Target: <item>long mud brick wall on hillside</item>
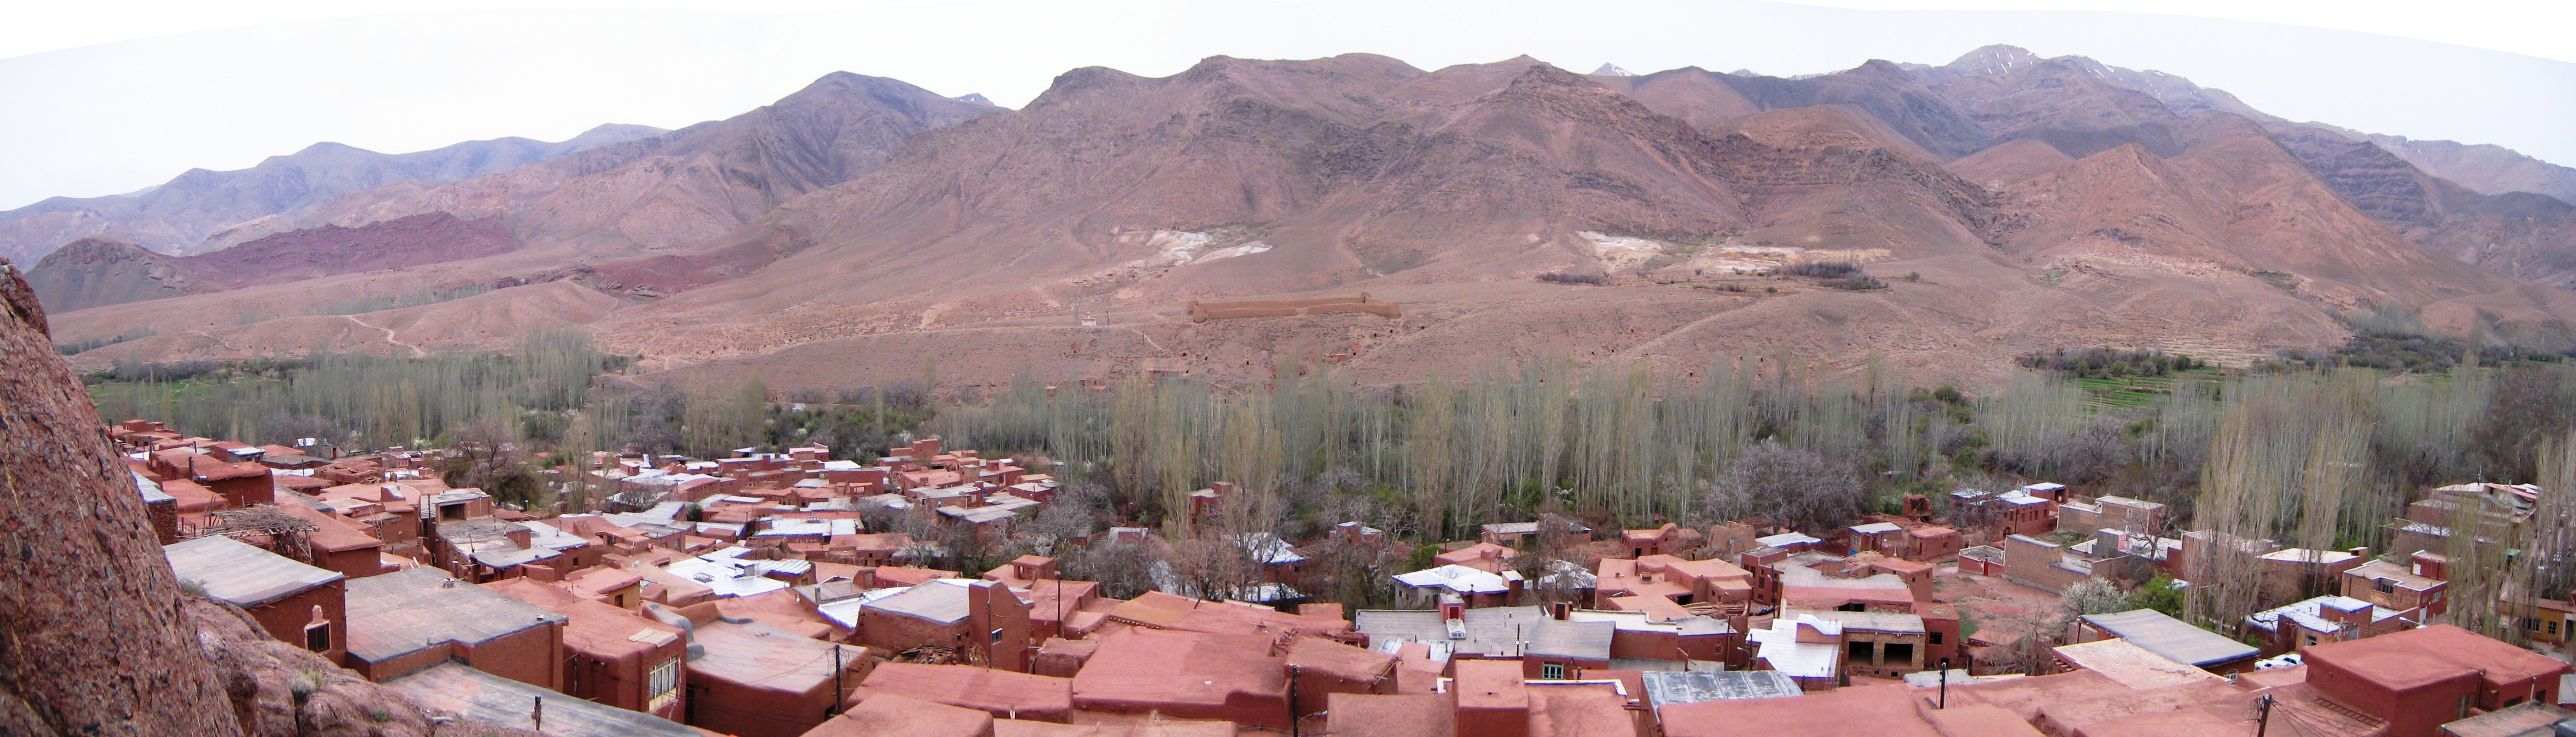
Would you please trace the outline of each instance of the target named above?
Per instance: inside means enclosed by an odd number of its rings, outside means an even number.
[[[1400,307],[1393,303],[1371,301],[1369,293],[1286,300],[1249,300],[1209,302],[1193,301],[1188,304],[1189,314],[1195,323],[1218,319],[1261,317],[1279,317],[1341,313],[1368,313],[1390,318],[1402,317]]]

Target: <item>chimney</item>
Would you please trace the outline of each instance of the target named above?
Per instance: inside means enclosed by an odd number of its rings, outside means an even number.
[[[1564,621],[1568,619],[1571,611],[1571,602],[1554,602],[1549,605],[1550,616],[1555,620]]]

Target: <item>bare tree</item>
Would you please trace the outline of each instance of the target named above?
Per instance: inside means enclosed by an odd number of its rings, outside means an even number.
[[[1169,542],[1166,561],[1171,575],[1183,591],[1175,592],[1207,598],[1231,598],[1243,596],[1260,578],[1261,568],[1241,541],[1217,535],[1198,534]]]
[[[1101,586],[1101,595],[1112,598],[1129,599],[1153,589],[1152,568],[1163,559],[1160,551],[1153,542],[1113,541],[1097,541],[1065,560],[1065,574],[1072,578],[1098,582]]]
[[[2087,578],[2070,585],[2061,592],[2060,611],[2064,618],[2070,620],[2087,615],[2112,613],[2131,610],[2129,593],[2110,580],[2098,578]]]
[[[1810,531],[1835,529],[1863,513],[1867,496],[1851,468],[1830,461],[1815,451],[1788,448],[1772,441],[1749,448],[1703,493],[1703,505],[1723,519],[1762,517],[1784,525]]]
[[[649,509],[662,501],[666,494],[662,491],[650,487],[638,486],[621,490],[609,498],[613,509],[624,511],[638,511]]]

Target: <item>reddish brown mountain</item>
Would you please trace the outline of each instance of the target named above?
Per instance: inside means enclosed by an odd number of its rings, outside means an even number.
[[[34,294],[50,311],[66,312],[119,303],[151,300],[209,291],[173,258],[149,251],[132,243],[110,237],[96,236],[79,239],[47,254],[26,276]]]
[[[2349,334],[2333,313],[2377,305],[2419,310],[2433,326],[2552,347],[2576,346],[2576,303],[2566,291],[2491,273],[2449,256],[2554,275],[2545,254],[2574,252],[2540,203],[2470,193],[2374,148],[2339,148],[2181,78],[1993,47],[1939,68],[1877,63],[1796,80],[1678,70],[1639,76],[1575,75],[1528,58],[1426,71],[1368,54],[1304,61],[1211,60],[1159,80],[1099,68],[1070,71],[1022,111],[969,106],[885,80],[838,75],[753,114],[461,183],[384,187],[324,208],[343,227],[436,212],[503,227],[523,247],[497,254],[83,311],[76,340],[151,326],[161,334],[84,353],[82,361],[338,348],[401,351],[494,345],[534,326],[584,325],[681,380],[760,374],[776,388],[847,386],[912,375],[934,354],[944,378],[972,385],[1025,371],[1096,378],[1149,369],[1250,380],[1276,351],[1334,354],[1366,381],[1399,382],[1542,353],[1702,364],[1710,353],[1785,350],[1842,366],[1874,351],[1924,381],[1994,377],[2015,353],[2072,345],[2147,345],[2230,361],[2339,343]],[[349,318],[299,317],[239,326],[239,316],[283,300],[342,299],[470,281],[524,284],[453,302]],[[1355,294],[1402,305],[1400,318],[1353,314],[1191,321],[1190,301]],[[1884,288],[1760,276],[1784,260],[1857,260]],[[2512,234],[2526,255],[2501,260],[2455,248],[2482,233]],[[1607,278],[1608,286],[1560,286],[1535,279],[1553,271]]]
[[[585,255],[692,246],[717,238],[790,198],[873,171],[914,135],[999,110],[993,106],[950,99],[895,80],[836,72],[766,107],[740,115],[496,174],[444,184],[406,183],[349,196],[318,210],[303,223],[350,226],[432,212],[447,212],[474,219],[498,217],[515,240],[531,244],[567,244]]]
[[[662,133],[661,129],[631,125],[603,125],[560,143],[517,138],[465,142],[433,150],[402,154],[384,154],[335,143],[318,143],[294,154],[272,157],[251,168],[234,171],[191,170],[157,187],[129,195],[87,198],[60,197],[0,214],[0,256],[31,263],[58,247],[85,236],[103,235],[178,256],[215,250],[293,227],[296,219],[341,196],[406,181],[442,182],[501,172],[579,152]]]
[[[394,219],[348,228],[332,225],[277,234],[209,254],[178,259],[177,263],[206,285],[226,289],[251,285],[303,280],[348,273],[401,268],[502,254],[518,248],[504,227],[495,220],[464,220],[443,211]]]

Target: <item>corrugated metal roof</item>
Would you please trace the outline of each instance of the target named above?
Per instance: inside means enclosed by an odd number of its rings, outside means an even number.
[[[1643,673],[1644,689],[1651,705],[1658,708],[1666,705],[1724,700],[1789,697],[1803,696],[1803,691],[1789,675],[1778,671],[1750,670],[1746,671],[1650,671]]]
[[[344,579],[342,574],[305,564],[221,535],[216,535],[179,542],[163,548],[178,580],[199,582],[209,597],[244,607],[263,604]]]
[[[1394,580],[1401,585],[1414,588],[1440,588],[1463,594],[1480,594],[1504,593],[1510,590],[1509,580],[1505,576],[1460,565],[1451,564],[1424,570],[1394,575]]]
[[[1759,644],[1756,656],[1769,663],[1774,671],[1801,678],[1833,678],[1839,676],[1838,667],[1842,647],[1834,642],[1810,643],[1797,641],[1797,628],[1802,622],[1831,635],[1840,635],[1839,625],[1809,617],[1794,619],[1785,617],[1773,620],[1771,629],[1750,631],[1747,639]]]

